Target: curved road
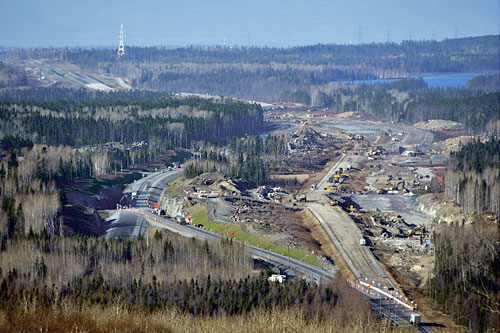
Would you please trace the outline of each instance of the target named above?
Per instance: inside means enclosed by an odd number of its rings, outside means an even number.
[[[172,231],[187,237],[194,237],[202,239],[220,239],[222,236],[207,230],[186,224],[178,224],[171,218],[161,217],[153,213],[151,209],[147,207],[145,203],[146,199],[157,201],[162,190],[170,182],[179,176],[181,172],[176,170],[176,172],[156,173],[142,179],[128,187],[127,190],[132,191],[139,191],[139,195],[134,208],[121,211],[115,223],[122,223],[122,218],[133,218],[129,215],[135,215],[136,221],[147,221],[150,225],[168,229]],[[296,271],[317,281],[329,280],[333,278],[333,273],[324,269],[308,264],[292,258],[252,246],[248,246],[250,252],[252,256],[277,265],[286,268]],[[415,313],[407,308],[398,306],[389,299],[384,299],[381,295],[367,292],[362,293],[369,299],[374,310],[390,319],[395,325],[408,325],[412,313]],[[428,328],[424,326],[420,326],[418,330],[423,332],[427,332]],[[363,265],[361,262],[356,265]]]

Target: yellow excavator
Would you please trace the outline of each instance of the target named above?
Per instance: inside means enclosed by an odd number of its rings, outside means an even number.
[[[410,237],[414,234],[418,232],[421,232],[423,235],[426,231],[425,227],[421,226],[422,227],[419,227],[409,230],[408,235],[408,237]]]

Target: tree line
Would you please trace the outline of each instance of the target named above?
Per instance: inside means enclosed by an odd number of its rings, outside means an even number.
[[[144,91],[101,93],[53,88],[39,90],[8,90],[0,93],[0,130],[5,137],[2,141],[5,147],[16,145],[38,143],[56,146],[63,145],[91,149],[96,162],[98,156],[103,156],[108,163],[99,173],[105,173],[117,168],[125,168],[156,158],[164,149],[190,148],[194,142],[217,140],[259,131],[263,124],[263,112],[258,104],[250,104],[228,99],[178,98],[163,93]],[[112,148],[103,145],[110,142],[114,143]]]
[[[183,173],[186,178],[193,178],[205,172],[220,172],[226,176],[235,179],[245,179],[249,184],[256,185],[264,185],[270,182],[269,176],[273,162],[280,157],[288,154],[287,141],[287,135],[273,135],[269,134],[263,140],[261,136],[255,136],[251,135],[241,138],[233,137],[229,140],[228,149],[213,146],[200,149],[193,159],[185,163]]]
[[[267,64],[272,62],[285,63],[292,63],[324,64],[333,63],[343,66],[353,65],[386,69],[401,68],[408,73],[424,73],[476,71],[498,69],[499,35],[448,39],[441,41],[417,41],[407,40],[400,43],[389,42],[352,45],[321,44],[288,48],[266,47],[189,47],[173,48],[151,47],[127,47],[126,56],[117,61],[123,62],[131,61],[140,63],[147,62],[161,62],[165,64],[173,64],[184,63],[188,58],[191,63],[205,63],[209,64],[224,63],[238,63],[247,62],[261,64]],[[29,50],[12,50],[3,55],[7,58],[26,59],[49,59],[69,61],[83,66],[96,68],[99,63],[116,62],[116,52],[111,49],[31,49]]]
[[[346,281],[339,275],[333,282],[318,285],[304,280],[290,281],[284,285],[269,282],[266,275],[250,276],[253,265],[244,245],[233,243],[231,239],[212,242],[170,236],[157,232],[150,239],[140,238],[134,240],[91,238],[81,236],[65,237],[31,233],[3,243],[0,253],[0,307],[5,308],[24,304],[25,300],[47,306],[67,301],[83,306],[87,305],[114,306],[118,302],[130,310],[139,308],[149,312],[174,308],[194,316],[235,315],[246,314],[256,309],[291,308],[303,311],[305,316],[322,320],[333,317],[342,320],[359,317],[359,313],[370,313],[369,303],[358,293],[350,288]]]
[[[466,87],[453,89],[445,88],[428,88],[424,81],[420,78],[403,79],[395,82],[346,86],[329,85],[313,87],[308,90],[301,90],[288,93],[282,96],[288,100],[292,100],[304,102],[338,111],[360,111],[377,118],[389,121],[414,123],[431,119],[445,119],[462,123],[470,134],[479,133],[488,130],[497,135],[500,118],[500,86],[494,84],[500,77],[500,73],[490,77],[486,76],[481,76]]]
[[[472,225],[458,226],[445,226],[437,230],[433,236],[433,242],[435,249],[435,259],[433,277],[430,284],[430,295],[439,309],[453,316],[454,320],[473,332],[498,331],[500,327],[500,229],[498,223],[476,223]]]
[[[404,41],[400,43],[376,43],[357,45],[315,45],[289,48],[243,47],[228,48],[222,47],[189,47],[172,49],[157,47],[128,47],[125,56],[117,61],[114,49],[62,49],[12,50],[5,54],[5,58],[26,59],[47,59],[74,63],[101,73],[133,78],[132,85],[136,88],[154,89],[171,92],[185,92],[206,93],[251,99],[278,100],[282,94],[292,91],[303,90],[313,85],[327,84],[334,81],[386,78],[402,78],[417,73],[451,73],[496,71],[500,69],[498,61],[500,35],[435,41]]]
[[[475,213],[492,212],[500,216],[500,139],[491,137],[491,138],[483,142],[479,140],[469,143],[463,146],[456,152],[451,152],[450,170],[447,172],[445,180],[445,195],[447,199],[455,201],[462,209],[465,213]]]

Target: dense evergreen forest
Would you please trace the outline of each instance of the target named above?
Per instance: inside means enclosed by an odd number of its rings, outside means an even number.
[[[0,129],[3,135],[40,144],[77,146],[100,145],[111,142],[119,143],[119,162],[122,167],[133,164],[134,160],[142,161],[155,158],[159,152],[165,149],[190,148],[193,142],[217,140],[259,131],[263,124],[262,110],[258,104],[250,104],[228,99],[178,98],[165,93],[144,91],[101,93],[53,88],[35,90],[4,90],[0,95]]]
[[[288,154],[287,141],[287,135],[272,135],[270,134],[263,139],[259,136],[248,136],[243,138],[233,137],[229,140],[229,150],[214,146],[201,148],[195,158],[185,163],[184,176],[188,178],[193,178],[205,172],[219,172],[234,179],[245,179],[250,184],[255,186],[260,185],[269,184],[270,166],[272,162],[281,156]]]

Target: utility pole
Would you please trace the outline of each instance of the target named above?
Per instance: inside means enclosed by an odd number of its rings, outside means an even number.
[[[117,53],[117,58],[118,58],[122,57],[125,53],[124,44],[124,33],[123,24],[121,24],[119,39],[120,39],[119,45]]]
[[[289,246],[290,245],[287,245],[288,260],[288,265],[291,270],[290,261]]]
[[[360,46],[363,42],[362,35],[362,28],[360,22],[358,25],[358,43]]]

